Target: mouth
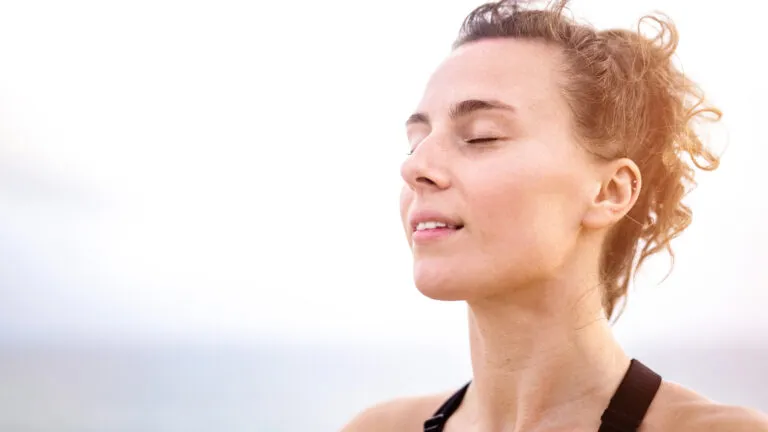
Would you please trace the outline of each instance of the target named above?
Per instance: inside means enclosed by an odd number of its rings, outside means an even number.
[[[454,236],[465,227],[462,220],[454,216],[446,215],[437,211],[424,209],[411,212],[409,219],[412,244],[423,243],[428,243]]]
[[[451,224],[443,222],[437,221],[423,221],[419,222],[412,227],[414,232],[422,232],[438,230],[450,230],[457,231],[463,228],[463,225],[459,224]]]
[[[439,221],[423,221],[417,223],[413,226],[412,241],[414,245],[419,244],[425,245],[433,243],[440,240],[446,239],[455,235],[463,229],[463,225]]]

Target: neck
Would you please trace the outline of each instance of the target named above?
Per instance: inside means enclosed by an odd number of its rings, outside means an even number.
[[[530,431],[538,428],[589,427],[597,422],[630,362],[615,340],[601,306],[598,284],[582,284],[582,288],[553,283],[515,293],[514,299],[470,302],[469,313],[471,355],[474,379],[465,399],[466,420],[479,431]],[[570,298],[562,293],[575,293]]]

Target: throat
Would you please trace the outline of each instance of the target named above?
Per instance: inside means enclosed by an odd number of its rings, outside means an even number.
[[[485,310],[471,305],[469,312],[470,339],[473,381],[466,393],[463,410],[472,429],[505,431],[530,430],[558,419],[569,423],[558,425],[569,429],[579,427],[573,422],[598,419],[629,364],[629,360],[613,337],[607,319],[599,314],[586,320],[563,320],[562,314],[553,320],[525,310]]]

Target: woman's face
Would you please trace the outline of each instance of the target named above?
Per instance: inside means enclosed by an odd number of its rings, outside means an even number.
[[[591,168],[593,163],[587,152],[575,141],[569,108],[561,92],[560,54],[557,49],[534,41],[496,39],[471,43],[456,49],[432,76],[416,112],[407,122],[407,134],[412,152],[400,169],[405,182],[401,197],[401,216],[414,259],[414,275],[417,288],[428,297],[449,300],[467,300],[473,297],[504,294],[509,287],[519,287],[556,277],[573,255],[582,226],[582,218],[600,183]]]

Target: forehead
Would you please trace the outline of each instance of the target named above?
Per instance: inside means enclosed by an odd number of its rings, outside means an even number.
[[[514,106],[520,111],[539,112],[562,111],[565,101],[560,93],[561,71],[561,53],[557,48],[538,41],[505,38],[484,40],[467,44],[456,49],[449,56],[436,70],[429,80],[419,107],[419,111],[437,113],[447,110],[449,106],[459,101],[471,99],[487,99],[498,100]]]

